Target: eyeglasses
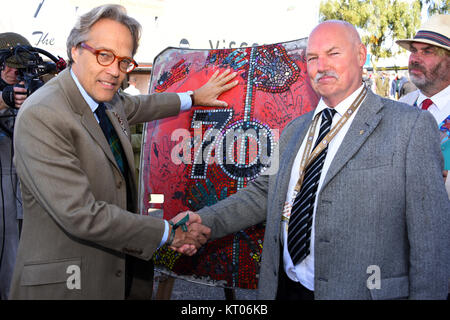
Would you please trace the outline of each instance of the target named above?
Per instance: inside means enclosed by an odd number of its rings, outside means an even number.
[[[91,47],[84,42],[79,44],[81,47],[89,51],[96,56],[98,63],[103,66],[109,66],[117,59],[119,63],[119,68],[123,73],[128,73],[135,69],[138,65],[135,60],[129,57],[121,57],[117,56],[112,52],[108,50],[104,49],[98,50]]]

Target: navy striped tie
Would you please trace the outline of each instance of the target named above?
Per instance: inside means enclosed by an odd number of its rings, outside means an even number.
[[[318,185],[320,178],[321,172],[327,152],[328,145],[312,162],[305,170],[305,174],[301,188],[294,201],[290,216],[288,232],[288,249],[294,265],[300,263],[310,252],[310,242],[312,223],[313,209]],[[322,111],[321,124],[319,134],[314,147],[327,135],[330,130],[333,116],[336,110],[327,108]]]

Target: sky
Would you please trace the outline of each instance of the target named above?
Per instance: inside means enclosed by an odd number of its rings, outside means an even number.
[[[21,34],[27,38],[33,46],[46,50],[51,53],[66,58],[66,39],[78,16],[99,5],[107,3],[118,3],[126,7],[129,14],[140,22],[143,27],[143,32],[139,48],[134,60],[141,64],[152,63],[156,55],[168,47],[188,47],[198,49],[225,48],[266,44],[288,41],[307,37],[312,29],[318,24],[320,0],[301,1],[297,0],[10,0],[2,2],[2,12],[9,12],[0,18],[0,32],[14,31]],[[408,54],[377,62],[379,66],[406,66]]]
[[[155,56],[167,47],[186,46],[188,42],[190,48],[225,48],[282,42],[306,37],[318,22],[319,0],[311,0],[307,2],[294,0],[144,0],[104,1],[100,0],[14,0],[2,4],[2,11],[11,13],[3,16],[0,22],[0,32],[14,31],[21,34],[27,38],[32,45],[48,51],[54,55],[67,57],[65,43],[66,39],[78,16],[98,5],[106,3],[119,3],[126,7],[129,15],[137,19],[143,25],[143,33],[138,51],[135,58],[139,63],[152,62]]]

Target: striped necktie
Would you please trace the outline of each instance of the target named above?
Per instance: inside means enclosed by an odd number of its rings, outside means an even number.
[[[99,120],[100,126],[109,144],[117,164],[125,178],[126,176],[124,161],[125,158],[123,149],[118,136],[111,122],[106,113],[106,107],[104,103],[100,103],[95,112]]]
[[[308,165],[305,171],[305,175],[300,189],[294,201],[289,222],[288,237],[287,241],[288,245],[288,249],[294,265],[300,263],[310,252],[310,242],[312,223],[313,209],[318,185],[320,178],[321,172],[327,152],[328,146]],[[314,148],[327,135],[330,130],[333,116],[336,110],[327,108],[322,111],[322,116],[320,130]]]

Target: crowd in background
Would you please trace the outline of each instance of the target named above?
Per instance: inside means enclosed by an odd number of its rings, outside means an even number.
[[[398,100],[403,96],[414,91],[418,89],[410,80],[408,74],[408,70],[390,71],[378,71],[376,72],[365,69],[363,71],[363,79],[367,86],[372,89],[373,92],[383,97]]]

